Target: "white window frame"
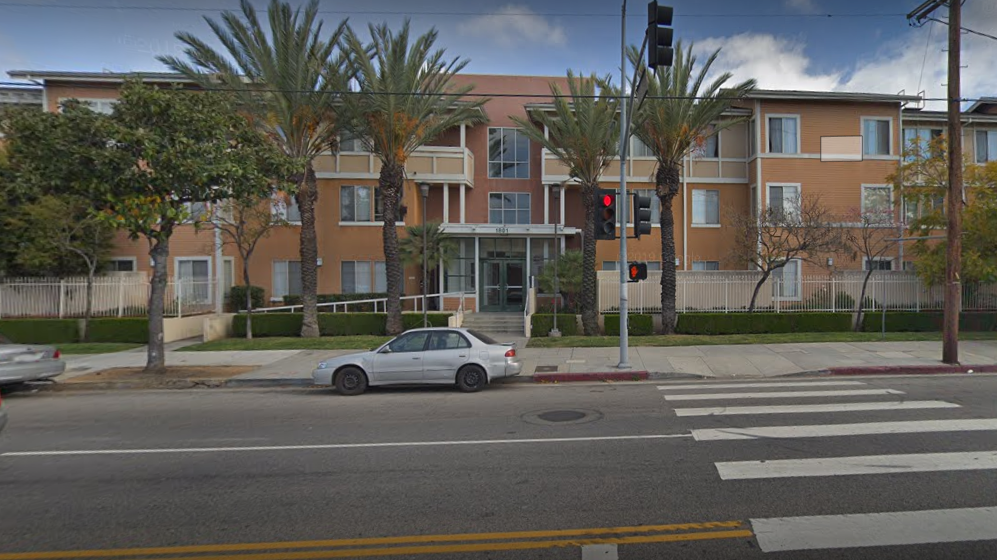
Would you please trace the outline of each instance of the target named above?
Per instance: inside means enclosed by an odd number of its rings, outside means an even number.
[[[863,159],[892,159],[895,151],[894,143],[893,122],[893,118],[888,116],[862,116],[860,119],[860,133],[863,145],[862,154]],[[888,121],[889,125],[888,140],[888,152],[885,154],[865,154],[865,123],[868,121]]]
[[[488,127],[486,133],[486,150],[488,150],[486,155],[487,175],[487,179],[514,179],[523,180],[530,179],[530,171],[532,155],[532,141],[525,135],[520,127]],[[525,163],[527,167],[527,173],[526,177],[505,177],[501,175],[496,176],[492,176],[490,167],[492,163],[506,163],[506,160],[491,160],[490,145],[489,144],[492,130],[513,130],[517,132],[517,142],[520,135],[527,140],[529,148],[527,151],[526,161],[514,160],[510,161],[516,165]]]
[[[377,289],[378,279],[378,265],[385,269],[385,290],[381,290],[382,294],[386,289],[386,265],[385,261],[371,260],[351,260],[345,259],[340,261],[339,269],[340,281],[340,293],[344,294],[349,293],[380,293]],[[364,291],[344,292],[345,283],[343,281],[343,266],[347,263],[353,263],[354,269],[354,286],[357,285],[358,274],[357,263],[365,263],[368,267],[368,272],[367,285],[370,290]]]
[[[800,200],[802,200],[802,183],[777,182],[765,183],[765,200],[764,198],[765,205],[764,207],[767,211],[771,205],[771,195],[770,191],[771,187],[795,187],[797,190],[797,195]],[[785,212],[785,196],[783,199],[783,209]]]
[[[113,111],[113,106],[119,102],[119,98],[91,98],[69,97],[60,97],[58,100],[58,111],[62,113],[62,107],[63,103],[70,100],[74,100],[78,101],[82,104],[87,106],[92,110],[100,114],[110,115]]]
[[[383,213],[380,220],[377,219],[377,203],[379,195],[378,192],[379,187],[368,185],[340,185],[337,197],[337,206],[339,214],[339,219],[338,224],[341,226],[383,226]],[[371,190],[371,206],[370,219],[365,221],[344,221],[342,218],[342,191],[346,188],[354,189],[363,188]],[[354,218],[357,213],[356,206],[356,198],[354,194]],[[398,220],[395,225],[402,226],[406,225],[404,221]]]
[[[717,124],[711,124],[710,126],[713,131],[711,134],[707,135],[707,139],[712,136],[716,136],[717,156],[710,156],[700,155],[704,152],[697,148],[692,151],[690,158],[699,161],[718,161],[722,158],[721,149],[721,144],[722,140],[721,136],[722,130],[718,130]],[[704,140],[703,151],[706,145]]]
[[[237,276],[238,272],[235,267],[235,259],[231,256],[223,256],[222,261],[223,270],[219,276],[219,280],[223,282],[224,293],[227,298],[233,286],[237,285]],[[229,267],[231,270],[231,283],[229,283],[225,277]]]
[[[802,155],[802,134],[801,129],[802,122],[800,114],[776,113],[765,114],[765,153],[788,157]],[[790,118],[796,119],[797,123],[796,130],[796,144],[797,150],[794,152],[770,152],[769,148],[771,136],[770,127],[770,119],[779,118],[783,119]]]
[[[130,262],[132,266],[132,270],[129,272],[138,272],[137,263],[137,258],[133,256],[129,257],[112,257],[108,259],[108,263],[121,262]],[[112,272],[128,272],[130,271],[123,271],[115,270]]]
[[[862,271],[869,271],[868,265],[868,261],[883,262],[889,262],[890,266],[889,271],[895,271],[894,260],[896,260],[892,257],[876,257],[870,258],[863,256],[862,259]],[[878,268],[877,271],[881,271]]]
[[[215,204],[204,201],[192,201],[182,203],[188,215],[183,223],[187,223],[191,224],[201,222],[201,223],[211,221],[212,214],[212,210]],[[195,205],[203,205],[204,209],[201,220],[196,216],[194,209]]]
[[[696,228],[717,228],[721,227],[720,207],[720,189],[691,189],[690,200],[690,226]],[[698,191],[713,191],[717,193],[717,223],[712,223],[706,222],[700,223],[695,221],[695,193]]]
[[[291,205],[297,205],[297,201],[295,196],[288,196],[287,199],[291,202],[285,204],[283,197],[275,196],[271,198],[271,212],[285,220],[290,225],[301,225],[300,216],[300,208],[298,208],[299,220],[291,220],[288,218]]]
[[[180,264],[183,262],[196,262],[201,261],[207,263],[207,278],[208,286],[206,299],[199,302],[200,303],[208,304],[213,303],[215,289],[210,284],[215,277],[213,267],[213,257],[209,256],[178,256],[174,258],[174,281],[177,285],[180,281]]]
[[[496,225],[531,225],[532,221],[533,201],[531,192],[517,191],[491,191],[487,193],[486,201],[487,199],[488,223]],[[515,195],[516,201],[516,206],[513,210],[504,206],[500,209],[493,209],[502,212],[503,218],[503,222],[492,222],[491,219],[491,213],[493,210],[490,205],[490,195],[502,195],[504,200],[504,195]],[[517,216],[517,222],[510,224],[504,222],[504,217],[507,210],[512,210],[517,213],[524,209],[518,206],[518,197],[523,194],[527,195],[529,203],[529,207],[525,208],[528,212],[529,217],[529,221],[525,223],[520,223]]]
[[[635,134],[631,138],[628,155],[628,159],[643,160],[652,160],[656,159],[652,149],[641,141]],[[635,155],[635,147],[638,142],[645,147],[652,154],[648,155]]]
[[[785,296],[773,293],[773,300],[784,301],[802,301],[802,260],[793,258],[788,261],[797,263],[797,271],[795,284],[796,288],[796,296]],[[784,276],[785,267],[778,269],[781,276]],[[775,292],[775,285],[773,282],[773,292]],[[782,287],[786,284],[783,284],[779,287]]]
[[[300,262],[300,260],[288,259],[273,259],[271,262],[271,295],[270,300],[273,302],[283,302],[283,296],[293,294],[287,293],[278,295],[275,290],[276,282],[274,282],[274,278],[278,264],[284,264],[284,274],[287,276],[285,284],[289,293],[290,282],[290,277],[288,267],[290,262]]]
[[[997,129],[983,128],[985,129],[974,129],[973,134],[973,153],[974,151],[973,161],[978,164],[984,164],[991,160],[980,161],[978,158],[979,152],[979,147],[977,146],[979,133],[983,132],[987,138],[988,148],[987,152],[989,153],[990,136],[994,136],[994,141],[997,142]]]
[[[693,261],[691,270],[696,271],[705,271],[703,272],[712,271],[720,271],[720,261],[715,260],[713,261],[706,261]],[[716,268],[701,268],[697,269],[695,265],[700,264],[706,266],[710,264],[716,264]]]
[[[350,136],[349,140],[354,142],[359,145],[361,149],[357,150],[343,150],[342,148],[344,139],[348,134],[344,132],[340,132],[337,138],[337,142],[339,146],[339,151],[336,153],[347,154],[364,154],[369,153],[364,148],[364,144],[361,138],[357,138]]]
[[[882,224],[882,226],[888,227],[893,225],[894,194],[892,185],[886,184],[861,184],[861,197],[860,204],[861,212],[864,216],[868,210],[866,207],[866,198],[865,193],[867,189],[888,189],[889,195],[889,208],[888,208],[890,219],[889,223]]]

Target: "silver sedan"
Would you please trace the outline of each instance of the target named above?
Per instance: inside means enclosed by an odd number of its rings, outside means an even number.
[[[57,376],[64,372],[66,365],[64,361],[60,359],[60,354],[58,350],[51,346],[16,344],[0,335],[0,385],[47,379]]]
[[[471,330],[459,328],[427,328],[407,331],[379,347],[367,352],[346,355],[322,361],[312,375],[316,385],[335,386],[340,394],[356,395],[365,391],[368,386],[399,384],[455,384],[462,392],[477,392],[494,379],[519,375],[523,365],[517,357],[514,345],[499,343],[486,335]]]

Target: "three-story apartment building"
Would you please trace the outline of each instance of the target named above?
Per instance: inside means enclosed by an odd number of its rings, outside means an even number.
[[[660,228],[628,245],[631,260],[647,261],[651,271],[668,265],[680,270],[727,270],[744,268],[730,259],[733,230],[728,216],[786,204],[803,194],[818,194],[834,213],[845,215],[864,210],[893,210],[899,223],[911,210],[896,204],[887,177],[898,167],[904,142],[944,129],[944,114],[913,109],[916,97],[904,95],[758,90],[723,116],[740,121],[710,137],[684,161],[681,190],[673,205],[677,261],[660,263]],[[400,236],[405,225],[421,223],[424,204],[428,221],[438,222],[457,241],[456,257],[434,275],[428,292],[465,293],[465,303],[477,311],[522,311],[530,279],[559,252],[581,247],[583,208],[580,190],[562,163],[519,131],[511,119],[550,109],[550,82],[557,82],[567,91],[564,78],[464,74],[454,78],[460,84],[474,84],[476,93],[493,95],[484,108],[486,124],[458,127],[416,151],[407,163]],[[339,153],[320,156],[315,165],[320,187],[316,213],[319,254],[318,293],[360,293],[385,291],[378,184],[379,161],[354,138],[342,137]],[[283,213],[291,224],[276,231],[259,246],[251,264],[254,283],[262,286],[273,303],[300,292],[297,208],[275,200],[274,211]],[[180,279],[219,279],[231,286],[241,265],[233,247],[217,251],[213,232],[188,226],[177,232],[171,244],[170,274]],[[76,97],[99,111],[110,111],[122,82],[135,74],[16,71],[9,75],[41,84],[44,109],[57,112],[60,101]],[[966,151],[981,161],[997,158],[997,102],[975,104],[966,114]],[[653,194],[656,161],[646,146],[634,139],[626,169],[628,188]],[[149,271],[148,248],[121,235],[111,265],[116,270]],[[824,137],[861,138],[861,158],[854,161],[823,161],[820,148]],[[858,263],[846,255],[835,256],[833,266],[839,269],[884,268],[898,270],[905,266],[901,244],[880,262]],[[600,269],[616,268],[618,245],[600,241],[596,254]],[[796,261],[777,273],[790,288],[806,269]],[[177,74],[145,73],[138,76],[150,83],[187,83]],[[603,187],[617,188],[621,165],[616,160],[604,172]],[[404,287],[408,294],[421,293],[417,267],[408,267]],[[654,197],[652,223],[658,223],[659,206]],[[429,185],[425,200],[418,185]]]

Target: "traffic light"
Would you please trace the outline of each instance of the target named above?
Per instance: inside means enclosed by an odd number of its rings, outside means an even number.
[[[595,194],[596,200],[597,216],[595,238],[597,240],[616,240],[616,224],[617,218],[616,207],[617,191],[608,189],[598,189]]]
[[[628,265],[628,276],[629,282],[638,282],[647,278],[647,267],[646,263],[640,262],[630,262]]]
[[[638,239],[644,234],[650,234],[651,230],[651,198],[647,196],[642,196],[636,193],[634,195],[635,237]]]
[[[648,3],[647,53],[647,66],[653,70],[659,67],[671,67],[674,53],[672,48],[673,36],[672,22],[674,9],[670,6],[660,6],[656,0]]]

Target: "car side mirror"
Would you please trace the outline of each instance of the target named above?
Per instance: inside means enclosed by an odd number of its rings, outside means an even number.
[[[385,346],[378,352],[388,354],[392,353],[392,351],[390,347],[389,346]]]

